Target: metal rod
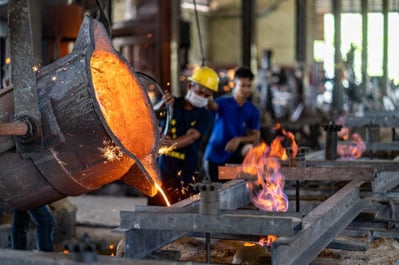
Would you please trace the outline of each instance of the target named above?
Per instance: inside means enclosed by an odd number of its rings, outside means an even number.
[[[29,131],[29,127],[27,123],[23,122],[14,122],[12,123],[0,123],[0,136],[23,136],[27,135]]]
[[[35,67],[34,50],[30,9],[29,1],[25,0],[16,0],[14,1],[10,1],[8,5],[10,45],[11,65],[11,80],[14,87],[14,101],[16,120],[20,117],[30,117],[29,121],[34,121],[36,127],[40,128],[41,115],[39,109],[37,90]],[[40,132],[40,130],[36,130],[36,132]]]
[[[295,185],[296,191],[296,212],[300,212],[300,182],[298,179],[296,182],[296,187]]]
[[[211,263],[211,240],[210,233],[205,233],[206,243],[206,263],[209,264]]]

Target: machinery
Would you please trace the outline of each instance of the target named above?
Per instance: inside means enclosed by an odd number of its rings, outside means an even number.
[[[103,23],[86,15],[82,24],[72,53],[46,66],[39,68],[33,65],[32,36],[28,1],[10,1],[8,8],[10,28],[10,39],[12,78],[13,85],[0,91],[0,198],[16,208],[28,209],[53,202],[65,197],[83,194],[120,179],[147,195],[152,196],[156,194],[161,183],[156,165],[159,135],[155,117],[148,94],[127,62],[113,47],[107,30]]]

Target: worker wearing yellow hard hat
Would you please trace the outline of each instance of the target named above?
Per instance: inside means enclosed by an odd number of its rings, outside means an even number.
[[[206,66],[203,66],[194,71],[193,75],[190,77],[188,79],[201,85],[207,88],[213,92],[218,92],[219,77],[218,76],[216,72],[212,69]]]
[[[158,165],[160,170],[162,181],[162,188],[171,204],[189,197],[197,192],[194,188],[194,183],[199,180],[200,164],[199,154],[201,141],[211,129],[213,119],[211,114],[207,108],[208,100],[214,93],[218,92],[219,80],[218,74],[212,69],[206,66],[202,66],[194,71],[187,84],[187,90],[184,96],[176,98],[166,92],[163,99],[173,110],[171,119],[167,133],[161,138],[160,142],[161,150],[167,150],[158,157]],[[148,205],[166,205],[160,194],[155,197],[148,199]]]

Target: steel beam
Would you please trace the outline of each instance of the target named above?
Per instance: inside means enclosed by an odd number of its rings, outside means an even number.
[[[358,167],[351,166],[345,167],[327,167],[280,167],[280,173],[284,176],[285,180],[292,180],[315,181],[344,181],[357,180],[370,181],[374,179],[375,169],[371,166],[362,165]],[[239,178],[245,179],[257,177],[255,176],[251,176],[242,172],[241,166],[237,165],[231,165],[229,166],[223,166],[219,167],[219,179],[225,179],[223,180]],[[399,163],[397,163],[399,167]]]
[[[31,118],[34,126],[36,125],[37,135],[30,135],[33,136],[40,136],[41,117],[38,100],[35,67],[33,40],[31,20],[31,10],[29,1],[25,0],[10,1],[8,5],[9,21],[10,48],[11,62],[12,66],[11,77],[14,88],[14,105],[16,118],[25,121],[27,117]]]
[[[99,265],[118,265],[122,264],[127,265],[199,265],[204,263],[185,262],[168,260],[169,261],[151,260],[129,260],[122,258],[114,257],[110,256],[98,255],[96,261],[90,262],[74,261],[71,255],[57,253],[39,252],[39,253],[27,251],[17,250],[4,249],[0,249],[0,255],[1,265],[59,265],[63,264],[72,265],[80,265],[84,264]]]
[[[384,172],[380,172],[376,174],[376,178],[375,179],[372,183],[372,188],[373,192],[386,192],[391,190],[399,185],[399,171],[389,172],[390,171],[386,171]]]
[[[360,186],[365,182],[359,181],[352,181],[316,208],[303,218],[303,228],[294,237],[281,237],[276,240],[272,246],[272,265],[278,265],[309,264],[345,227],[349,225],[354,218],[365,208],[366,201],[360,199],[359,192]]]
[[[159,249],[165,245],[174,241],[187,234],[187,232],[177,231],[161,231],[156,228],[152,230],[150,229],[145,230],[129,229],[119,227],[114,231],[126,233],[125,234],[126,243],[125,254],[127,258],[144,258],[154,251]],[[219,191],[220,209],[234,209],[241,208],[248,205],[249,199],[245,187],[245,181],[241,180],[232,180],[222,185]],[[179,208],[189,208],[198,209],[199,205],[199,198],[189,198],[172,205],[170,209],[178,211]],[[182,211],[188,211],[187,209]]]
[[[349,127],[350,128],[367,126],[372,125],[377,125],[383,128],[399,128],[399,115],[397,112],[389,111],[384,111],[386,112],[365,113],[363,117],[359,117],[351,116],[347,117],[345,121],[345,126]]]
[[[121,212],[121,223],[120,228],[125,229],[152,229],[193,232],[226,233],[241,235],[266,235],[271,234],[279,236],[293,236],[301,223],[301,219],[297,217],[292,217],[287,214],[286,216],[278,216],[264,212],[258,211],[254,213],[246,211],[242,212],[238,210],[234,211],[225,211],[215,215],[203,215],[198,213],[190,213],[178,211],[171,211],[169,210],[163,211],[159,206],[157,211],[134,211],[136,212],[124,211]]]
[[[386,171],[393,171],[399,169],[399,161],[374,159],[373,160],[365,159],[359,159],[357,160],[333,160],[329,161],[321,160],[307,160],[306,165],[310,167],[324,167],[329,168],[338,167],[350,169],[350,168],[373,167],[377,172]]]

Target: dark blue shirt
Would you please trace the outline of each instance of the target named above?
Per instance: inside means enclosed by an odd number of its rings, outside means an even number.
[[[184,98],[182,97],[176,99],[173,107],[173,114],[170,122],[168,135],[173,139],[175,139],[187,133],[188,129],[193,128],[199,131],[201,135],[201,138],[195,142],[182,148],[175,149],[159,157],[158,162],[163,180],[165,180],[175,177],[183,178],[187,182],[191,182],[192,177],[198,171],[200,144],[201,140],[209,131],[212,125],[212,116],[206,108],[194,108],[190,110],[184,109]]]
[[[220,97],[215,100],[219,107],[215,113],[215,120],[213,129],[205,150],[204,159],[217,164],[223,164],[233,155],[225,150],[225,146],[232,138],[240,136],[246,136],[250,130],[260,130],[260,115],[259,111],[254,104],[249,101],[246,101],[243,106],[239,106],[234,97],[229,95]]]

